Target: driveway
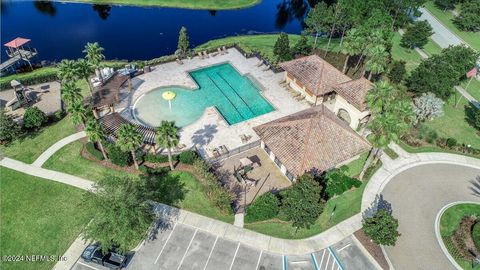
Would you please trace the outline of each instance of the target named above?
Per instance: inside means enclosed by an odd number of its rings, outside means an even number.
[[[267,252],[256,247],[250,246],[218,236],[184,224],[174,223],[167,226],[158,232],[154,240],[146,242],[135,254],[129,263],[126,269],[139,270],[155,269],[168,270],[184,269],[207,270],[284,270],[288,269],[301,270],[329,270],[360,269],[353,266],[360,262],[363,270],[376,270],[352,240],[348,238],[331,247],[308,254],[300,255],[289,255]],[[105,268],[79,259],[72,270],[108,270]],[[344,266],[340,260],[345,260]]]
[[[457,36],[448,29],[429,12],[424,8],[419,8],[419,10],[422,14],[417,20],[424,21],[422,20],[427,20],[431,26],[433,30],[434,34],[431,36],[432,40],[436,42],[441,48],[446,48],[451,45],[458,45],[464,42]]]
[[[386,251],[392,263],[396,269],[422,270],[431,269],[455,269],[442,252],[435,236],[434,227],[435,217],[442,207],[451,202],[464,200],[480,202],[480,194],[474,192],[474,180],[480,176],[480,170],[460,165],[440,164],[431,165],[422,165],[411,168],[396,175],[387,185],[382,193],[385,200],[391,203],[394,216],[399,219],[399,231],[401,235],[395,247],[387,247]]]

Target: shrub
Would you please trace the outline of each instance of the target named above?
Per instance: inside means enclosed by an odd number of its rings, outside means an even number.
[[[50,121],[55,122],[57,122],[61,120],[65,115],[63,111],[61,110],[56,111],[54,114],[53,114],[49,116],[50,120]]]
[[[453,138],[447,138],[446,142],[446,146],[451,149],[455,147],[457,144],[457,140]]]
[[[231,205],[233,196],[229,190],[225,187],[221,185],[216,176],[210,171],[210,167],[208,163],[198,157],[193,163],[194,170],[197,175],[201,178],[201,184],[203,185],[204,191],[207,197],[212,204],[224,213],[231,212]]]
[[[197,153],[196,152],[191,150],[187,150],[179,154],[179,161],[182,163],[192,165],[194,162],[198,157]]]
[[[93,142],[87,142],[86,146],[85,146],[87,151],[93,156],[97,159],[99,160],[103,160],[104,159],[103,155],[101,151],[97,149],[96,148]]]
[[[258,197],[248,208],[245,218],[247,222],[252,222],[270,219],[278,215],[280,207],[279,206],[280,202],[276,195],[270,192],[268,192]]]
[[[480,31],[480,2],[477,0],[470,0],[460,4],[460,9],[459,16],[455,17],[454,22],[459,29],[463,31],[467,31],[476,32]]]
[[[472,232],[472,237],[474,241],[475,245],[479,251],[480,249],[480,221],[479,219],[473,227]]]
[[[149,153],[144,155],[144,161],[152,163],[163,163],[168,162],[168,156],[159,154],[160,155],[152,154]],[[177,161],[179,157],[177,156],[179,155],[172,155],[172,159],[173,161]]]
[[[469,106],[465,106],[466,120],[470,125],[479,131],[480,131],[480,109],[476,107],[473,103],[470,103]]]
[[[171,170],[169,166],[156,168],[152,168],[144,165],[141,165],[139,168],[139,169],[142,173],[152,175],[150,174],[163,175]]]
[[[433,143],[437,140],[438,136],[438,133],[434,130],[433,129],[431,130],[427,133],[426,138],[425,138],[428,143]]]
[[[6,114],[5,110],[1,109],[0,112],[0,142],[3,144],[8,143],[15,139],[15,138],[20,134],[21,130],[20,124],[19,126],[17,122],[15,122],[12,116]]]
[[[113,144],[108,144],[107,149],[108,155],[111,162],[116,165],[124,167],[124,166],[128,166],[132,161],[131,155],[130,152],[125,152],[120,149],[120,148]]]
[[[406,73],[406,62],[404,61],[396,61],[396,60],[392,62],[390,66],[390,70],[388,74],[388,78],[394,83],[398,83],[402,82],[405,77]]]
[[[366,235],[375,243],[379,245],[383,245],[394,246],[397,239],[400,235],[397,230],[398,226],[398,220],[393,217],[389,211],[385,210],[378,210],[372,217],[368,217],[363,220],[363,230]]]
[[[3,90],[11,88],[10,82],[13,80],[17,80],[25,85],[30,85],[48,82],[55,81],[57,80],[57,68],[51,67],[43,67],[27,73],[14,74],[9,76],[7,76],[0,78],[0,89]]]
[[[353,187],[359,187],[362,182],[345,174],[346,167],[343,167],[339,169],[334,169],[327,172],[324,177],[326,186],[325,191],[326,195],[330,198],[334,197],[336,195],[340,195]]]
[[[24,125],[24,126],[29,129],[34,128],[38,128],[42,126],[43,124],[47,122],[47,117],[45,113],[36,107],[30,107],[26,109],[23,119]]]

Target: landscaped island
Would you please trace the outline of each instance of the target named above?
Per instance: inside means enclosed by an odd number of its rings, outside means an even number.
[[[442,215],[440,221],[440,233],[444,244],[450,254],[463,269],[477,269],[472,266],[473,255],[480,256],[480,204],[459,204],[449,207]]]
[[[259,0],[193,0],[78,0],[68,1],[65,2],[81,2],[97,4],[113,4],[122,5],[145,6],[172,7],[179,8],[197,9],[216,10],[220,10],[235,9],[244,8],[255,5],[261,1]]]

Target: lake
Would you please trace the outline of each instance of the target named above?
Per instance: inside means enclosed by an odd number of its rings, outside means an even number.
[[[40,60],[57,61],[66,58],[76,58],[83,57],[82,49],[87,42],[99,42],[105,49],[104,53],[107,59],[145,60],[173,53],[176,48],[178,37],[178,32],[181,26],[187,27],[192,47],[203,43],[209,40],[226,36],[276,32],[301,33],[303,26],[303,20],[308,11],[310,6],[308,2],[300,0],[264,0],[258,5],[244,9],[219,11],[210,10],[196,10],[169,8],[99,5],[37,1],[7,1],[1,0],[1,40],[3,44],[18,36],[31,39],[31,46],[37,48]],[[5,59],[5,47],[2,47],[2,59]]]

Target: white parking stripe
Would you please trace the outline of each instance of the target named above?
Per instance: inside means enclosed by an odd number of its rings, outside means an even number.
[[[172,230],[166,240],[164,244],[155,261],[154,264],[157,264],[158,261],[160,256],[162,253],[164,249],[172,234],[176,227],[177,223],[175,223]]]
[[[323,264],[324,257],[326,250],[324,249],[323,251],[321,260],[319,266],[321,268]]]
[[[331,270],[334,270],[334,267],[337,266],[335,259],[332,264]]]
[[[218,236],[216,236],[216,238],[211,250],[208,257],[203,270],[205,270],[206,269],[211,256],[216,245],[218,238]]]
[[[263,252],[263,250],[261,250],[260,254],[257,261],[256,268],[254,269],[258,269],[259,267],[260,262]]]
[[[192,237],[183,256],[177,269],[178,270],[179,270],[184,260],[189,249],[190,248],[193,241],[198,231],[198,229],[195,229],[194,235]]]
[[[331,255],[329,253],[325,267],[326,270],[327,268],[328,267]]]
[[[99,270],[99,269],[89,265],[81,262],[79,261],[77,261],[78,264],[88,267],[95,270]]]
[[[340,270],[340,266],[338,264],[337,266],[337,270]]]
[[[340,252],[351,245],[351,243],[348,244],[341,248],[336,251],[339,252]]]
[[[231,270],[232,268],[236,257],[240,246],[240,241],[237,246],[236,250],[234,254],[234,256],[229,269]]]

